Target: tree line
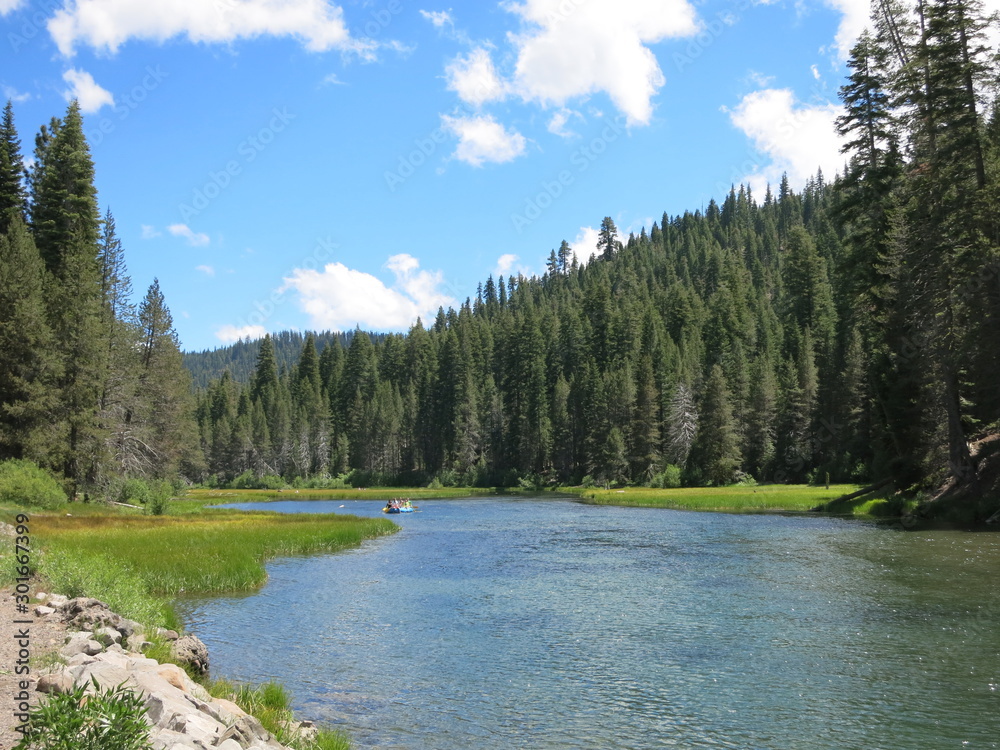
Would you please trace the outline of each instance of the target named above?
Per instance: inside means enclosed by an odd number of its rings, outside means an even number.
[[[37,328],[0,327],[16,340],[19,379],[0,416],[4,450],[33,456],[75,478],[99,476],[102,464],[120,472],[180,470],[192,481],[326,480],[352,472],[353,483],[503,485],[524,481],[719,485],[737,481],[890,480],[905,491],[950,481],[975,495],[981,491],[975,440],[1000,427],[1000,116],[996,101],[998,65],[982,34],[993,20],[972,0],[875,1],[871,27],[852,50],[838,127],[845,138],[845,171],[830,183],[820,172],[798,193],[785,180],[759,198],[743,185],[703,210],[668,216],[622,241],[611,217],[602,221],[597,255],[584,265],[565,242],[552,251],[542,277],[487,278],[473,297],[402,334],[304,335],[295,358],[277,354],[273,339],[240,344],[241,372],[228,370],[188,397],[165,304],[144,301],[134,323],[115,289],[113,221],[98,222],[92,200],[65,197],[89,179],[81,164],[50,143],[68,139],[74,112],[42,135],[27,198],[16,198],[2,253],[40,258],[3,265],[21,274],[34,263],[33,287],[19,284],[20,310],[46,309]],[[78,166],[53,219],[43,177],[58,161]],[[138,340],[162,353],[163,364],[121,363],[144,350],[117,340],[147,329],[158,333]],[[133,385],[142,372],[174,400],[172,413],[144,403],[155,390]],[[82,299],[73,263],[92,270],[88,316],[65,299]],[[124,433],[141,426],[149,452],[120,450]],[[77,220],[89,230],[53,234]],[[144,326],[155,308],[161,323]],[[61,294],[27,293],[48,286]],[[81,134],[73,153],[86,153]]]
[[[11,105],[8,100],[0,127],[0,426],[0,459],[27,459],[63,475],[71,493],[104,489],[117,477],[169,479],[181,473],[194,476],[203,470],[188,373],[182,367],[177,337],[159,284],[155,280],[137,306],[111,211],[101,216],[93,181],[94,169],[77,101],[70,104],[63,118],[53,118],[36,136],[32,167],[26,170]]]

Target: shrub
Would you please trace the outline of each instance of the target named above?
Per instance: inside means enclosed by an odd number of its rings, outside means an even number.
[[[141,479],[134,478],[122,479],[109,495],[117,502],[135,505],[145,505],[149,502],[151,493],[149,485]]]
[[[286,488],[288,485],[282,477],[274,475],[264,475],[259,477],[249,470],[234,478],[229,484],[230,489],[256,489],[273,490]]]
[[[4,502],[46,509],[53,509],[66,502],[67,497],[58,481],[47,471],[30,461],[13,459],[0,463],[0,502]]]
[[[151,750],[143,700],[140,696],[125,688],[124,684],[104,690],[93,680],[94,693],[86,696],[86,686],[81,686],[68,693],[55,693],[29,713],[28,729],[14,750]]]
[[[158,480],[150,483],[148,487],[149,499],[146,508],[146,512],[151,515],[163,515],[167,512],[170,500],[173,495],[173,487],[169,482],[162,480]]]
[[[663,471],[653,476],[648,485],[652,488],[679,488],[681,485],[681,468],[672,464],[668,464]]]

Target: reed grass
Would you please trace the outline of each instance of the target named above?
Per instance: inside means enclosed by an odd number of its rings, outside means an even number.
[[[222,679],[210,682],[206,687],[213,697],[224,698],[233,702],[246,712],[256,717],[268,732],[275,736],[279,742],[297,750],[349,750],[351,746],[348,736],[340,730],[320,728],[317,737],[310,739],[295,732],[296,723],[291,707],[291,699],[285,688],[280,683],[270,682],[259,685],[241,684]]]
[[[644,507],[656,507],[687,510],[745,513],[760,512],[803,512],[810,511],[860,488],[856,485],[831,485],[827,488],[820,486],[798,485],[760,485],[755,487],[739,486],[708,488],[680,488],[672,489],[628,488],[624,490],[584,489],[567,489],[586,502],[596,504]]]
[[[497,494],[493,488],[447,487],[439,488],[415,487],[379,487],[360,489],[265,489],[253,490],[231,489],[189,489],[184,496],[189,501],[196,501],[202,503],[223,503],[277,500],[329,500],[360,499],[383,500],[401,497],[432,499],[461,498],[476,496],[488,496]],[[174,501],[171,506],[172,511],[178,501]]]
[[[172,621],[168,600],[182,594],[210,594],[258,589],[266,580],[265,561],[278,556],[330,552],[356,546],[366,539],[393,533],[398,527],[387,519],[328,514],[304,516],[206,511],[196,516],[81,516],[35,515],[32,520],[32,533],[44,552],[37,556],[38,572],[56,590],[71,596],[85,595],[99,598],[121,614],[149,625]]]

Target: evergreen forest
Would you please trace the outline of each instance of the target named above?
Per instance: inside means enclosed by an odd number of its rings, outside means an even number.
[[[837,127],[845,141],[843,172],[831,178],[819,172],[797,193],[785,178],[760,196],[740,185],[701,210],[669,215],[625,239],[609,216],[601,222],[597,256],[583,263],[565,241],[550,252],[544,276],[486,278],[474,296],[401,334],[283,334],[213,352],[182,355],[166,302],[155,282],[136,305],[112,214],[99,209],[92,162],[76,102],[37,134],[32,168],[26,170],[11,103],[4,109],[0,151],[0,458],[28,459],[59,474],[77,492],[97,492],[115,478],[176,479],[208,484],[348,481],[353,484],[490,486],[578,484],[723,485],[739,482],[884,482],[911,493],[948,486],[963,503],[997,492],[982,449],[1000,432],[1000,125],[997,51],[986,46],[989,19],[975,0],[876,0],[871,28],[852,49]]]

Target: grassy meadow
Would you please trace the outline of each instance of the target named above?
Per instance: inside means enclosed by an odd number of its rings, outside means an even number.
[[[843,496],[860,489],[858,485],[841,484],[828,486],[789,485],[730,486],[726,487],[657,489],[645,488],[627,488],[623,490],[587,489],[570,489],[574,494],[578,494],[584,502],[596,504],[724,512],[804,512],[819,509],[826,510],[825,506]]]
[[[364,540],[393,533],[399,528],[386,518],[370,519],[338,514],[282,515],[274,513],[202,510],[194,512],[203,503],[191,503],[182,515],[148,516],[115,507],[75,504],[65,506],[64,512],[30,514],[30,523],[35,571],[48,589],[71,596],[91,596],[105,601],[115,611],[146,624],[178,626],[168,602],[179,595],[245,591],[259,588],[266,580],[265,561],[278,556],[331,552],[359,545]]]
[[[276,500],[330,500],[357,499],[386,500],[401,497],[407,497],[413,500],[431,498],[438,499],[496,495],[496,490],[488,488],[453,487],[435,488],[422,487],[411,488],[373,487],[361,489],[245,489],[192,489],[187,491],[186,498],[201,504],[245,502]]]

